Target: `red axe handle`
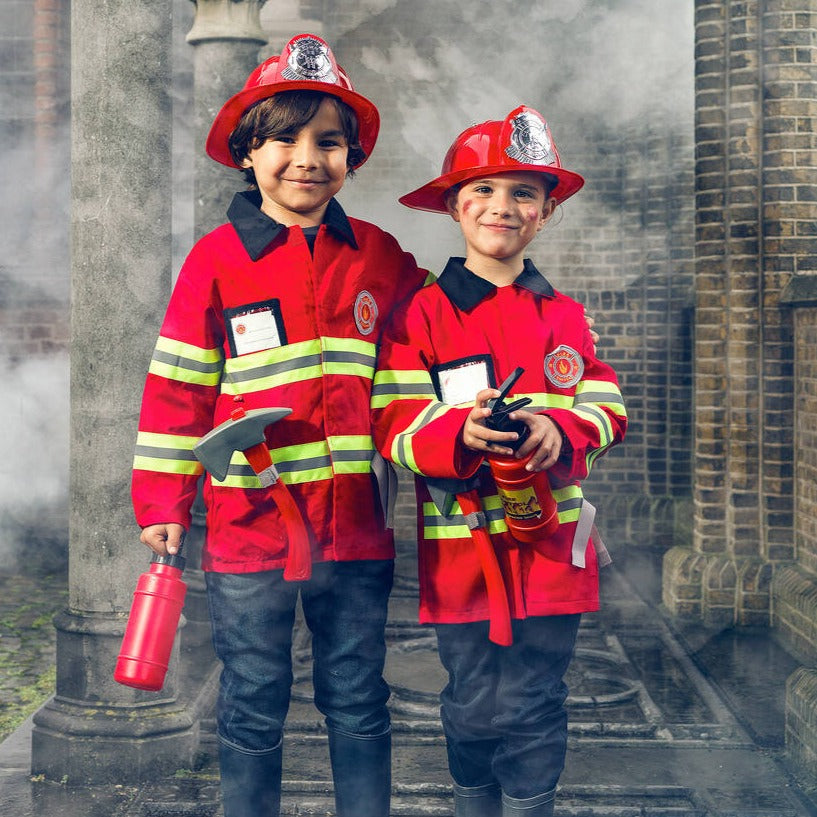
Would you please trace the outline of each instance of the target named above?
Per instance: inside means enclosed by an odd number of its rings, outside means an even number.
[[[494,548],[488,530],[484,527],[477,527],[470,530],[477,552],[485,581],[488,598],[490,622],[489,627],[489,640],[502,646],[510,646],[513,642],[509,604],[503,578]],[[477,490],[472,490],[456,494],[460,507],[464,515],[483,513],[481,501]]]
[[[288,581],[305,581],[311,577],[312,565],[310,544],[303,518],[291,494],[284,483],[280,481],[274,468],[269,450],[265,442],[260,442],[242,452],[253,470],[259,476],[264,472],[275,474],[274,481],[268,484],[276,505],[286,526],[288,542],[288,552],[286,565],[284,571],[284,579]]]

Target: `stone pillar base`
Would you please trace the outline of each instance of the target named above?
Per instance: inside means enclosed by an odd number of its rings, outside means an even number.
[[[703,554],[686,547],[673,547],[664,555],[662,587],[663,602],[670,614],[682,618],[696,618],[706,625],[715,627],[734,626],[770,626],[770,589],[772,573],[771,565],[757,558],[749,557],[739,558],[723,554]]]
[[[773,614],[773,627],[791,653],[810,666],[798,668],[787,680],[785,718],[786,749],[792,764],[807,780],[817,779],[817,671],[814,667],[817,656],[817,578],[796,565],[790,565],[777,570],[772,584]]]
[[[790,651],[806,663],[814,664],[817,657],[817,578],[795,565],[790,565],[777,570],[772,585],[772,596],[774,603],[773,625]]]
[[[101,784],[133,784],[183,768],[192,768],[199,741],[198,724],[176,699],[175,691],[178,671],[178,638],[164,690],[157,693],[145,692],[120,685],[113,680],[113,673],[126,622],[123,615],[65,611],[54,617],[57,636],[57,694],[35,714],[32,738],[32,773],[49,779],[78,785]]]
[[[788,678],[786,686],[786,715],[785,736],[787,752],[792,763],[805,778],[812,780],[817,779],[817,713],[817,670],[801,667]]]

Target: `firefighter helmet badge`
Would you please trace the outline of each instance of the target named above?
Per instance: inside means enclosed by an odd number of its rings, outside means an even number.
[[[284,79],[291,80],[310,80],[328,83],[334,83],[338,81],[332,70],[332,64],[327,46],[316,38],[309,36],[305,36],[293,41],[290,45],[290,52],[287,58],[287,63],[281,74]]]
[[[505,150],[506,154],[513,160],[529,164],[551,165],[556,163],[552,140],[549,134],[546,121],[528,110],[524,110],[512,119],[511,124],[510,144]]]
[[[573,388],[581,381],[584,371],[584,363],[580,354],[572,348],[566,345],[561,345],[545,357],[544,368],[546,377],[553,385],[559,388]]]
[[[379,312],[375,299],[368,291],[363,290],[356,297],[354,308],[354,315],[355,323],[359,332],[363,335],[369,335],[373,331]]]

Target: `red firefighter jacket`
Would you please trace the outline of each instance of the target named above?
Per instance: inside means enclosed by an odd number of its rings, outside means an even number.
[[[590,507],[583,498],[579,481],[588,475],[595,458],[624,437],[626,414],[614,371],[597,359],[581,305],[553,289],[529,260],[513,285],[499,288],[468,271],[461,259],[451,259],[437,282],[419,291],[396,315],[384,334],[371,401],[375,442],[382,455],[416,473],[421,622],[456,623],[488,619],[489,609],[484,579],[473,541],[458,504],[447,515],[433,503],[425,479],[462,479],[479,472],[479,491],[514,618],[598,610],[598,567],[594,548],[588,544],[590,526],[582,525],[577,549],[574,544],[578,522]],[[532,545],[519,543],[509,533],[494,481],[479,456],[463,447],[459,436],[478,390],[499,384],[519,365],[525,370],[507,400],[525,396],[533,399],[526,409],[546,414],[558,424],[566,441],[560,459],[548,472],[558,510],[559,528],[550,538]],[[574,565],[576,549],[585,567]]]
[[[369,399],[380,330],[393,305],[419,286],[423,278],[411,255],[402,251],[393,237],[369,223],[347,217],[336,200],[331,201],[310,253],[302,228],[281,226],[260,211],[257,194],[237,194],[228,212],[229,222],[199,240],[184,263],[171,297],[146,379],[134,463],[132,494],[138,525],[178,522],[189,528],[191,507],[203,469],[191,451],[198,439],[230,416],[238,397],[244,408],[289,407],[293,413],[268,428],[265,436],[275,464],[307,523],[313,561],[393,558],[392,534],[385,529],[372,471],[373,446],[369,422]],[[202,563],[204,570],[241,573],[280,568],[286,564],[287,536],[281,515],[241,453],[234,454],[224,482],[206,478],[204,488],[207,531]]]

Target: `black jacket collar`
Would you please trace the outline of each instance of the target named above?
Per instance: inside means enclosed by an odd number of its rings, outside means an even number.
[[[268,216],[260,210],[261,198],[257,191],[245,191],[236,193],[227,211],[227,217],[235,229],[242,243],[253,261],[258,260],[269,245],[286,227]],[[329,203],[323,221],[338,237],[356,250],[358,246],[351,225],[341,205],[333,198]]]
[[[469,311],[496,290],[495,285],[476,275],[465,267],[463,257],[452,257],[438,279],[438,284],[452,303],[463,311]],[[513,283],[539,295],[545,297],[553,297],[555,293],[554,289],[529,259],[525,259],[523,270]]]

